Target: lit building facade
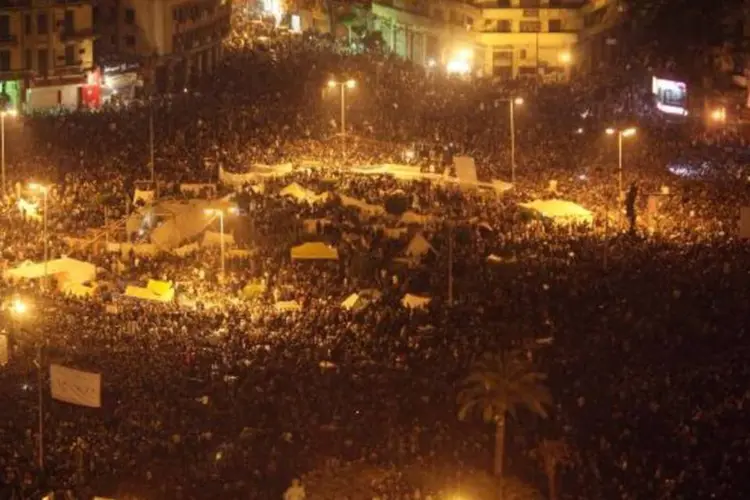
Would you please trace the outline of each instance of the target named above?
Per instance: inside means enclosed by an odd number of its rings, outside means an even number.
[[[93,43],[95,36],[92,23],[92,0],[0,0],[0,77],[3,105],[21,111],[62,107],[73,109],[86,104],[86,87],[91,77],[90,72],[93,68]]]
[[[97,60],[104,71],[104,86],[111,88],[116,81],[126,91],[131,91],[133,86],[144,86],[147,92],[166,92],[180,90],[189,86],[195,79],[212,72],[222,59],[224,39],[229,35],[232,7],[231,0],[95,0],[95,22],[99,35],[96,45]]]
[[[417,63],[428,65],[447,65],[457,51],[471,51],[472,71],[484,76],[508,79],[530,77],[553,81],[568,79],[574,50],[583,27],[582,0],[479,0],[462,2],[455,0],[378,0],[372,4],[372,28],[380,31],[390,50]]]

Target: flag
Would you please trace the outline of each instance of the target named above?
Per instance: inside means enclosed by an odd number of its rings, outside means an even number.
[[[51,364],[50,368],[51,388],[51,392],[53,399],[77,405],[97,408],[101,407],[101,375],[97,373],[91,373],[68,368],[60,365]]]

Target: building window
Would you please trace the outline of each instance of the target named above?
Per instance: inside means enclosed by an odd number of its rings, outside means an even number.
[[[527,56],[527,52],[526,49],[520,49],[519,52],[519,59],[521,60],[525,60]]]
[[[65,10],[63,29],[64,33],[71,34],[75,32],[75,23],[74,12],[71,10]]]
[[[538,21],[520,21],[520,32],[525,33],[537,33],[541,31],[541,23]]]
[[[552,33],[562,32],[562,25],[561,20],[557,19],[550,19],[548,25],[548,31]]]
[[[10,71],[11,55],[12,54],[8,51],[0,51],[0,71]]]
[[[497,23],[497,32],[506,33],[512,32],[512,21],[510,20],[498,20]]]
[[[2,15],[0,18],[0,37],[6,39],[10,37],[10,17],[6,15]]]
[[[30,14],[26,14],[24,17],[24,31],[25,35],[31,35],[32,33],[32,18]]]
[[[511,0],[497,0],[497,7],[500,8],[507,8],[511,7]]]
[[[541,1],[539,0],[520,0],[519,4],[520,8],[532,8],[530,9],[538,8],[540,7]]]
[[[42,13],[37,15],[37,34],[48,34],[49,28],[47,15]]]
[[[135,24],[135,10],[131,8],[129,8],[125,10],[125,22],[128,24]]]
[[[64,52],[65,66],[72,66],[76,64],[75,57],[75,45],[67,45]]]
[[[549,7],[552,8],[558,8],[562,7],[562,0],[549,0]]]
[[[132,35],[129,35],[125,36],[125,44],[126,46],[131,48],[135,47],[136,42],[135,38],[136,37]]]
[[[37,59],[38,71],[41,75],[46,76],[48,72],[48,49],[39,49],[37,54]]]
[[[33,55],[32,50],[28,49],[25,50],[24,61],[24,66],[26,70],[30,70],[33,69]]]

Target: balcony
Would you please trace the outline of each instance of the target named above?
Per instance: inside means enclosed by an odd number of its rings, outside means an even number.
[[[97,34],[92,26],[88,28],[79,28],[70,30],[62,29],[60,32],[60,39],[62,42],[77,41],[92,39],[96,38]]]
[[[0,47],[10,47],[14,46],[18,44],[18,37],[15,35],[10,34],[6,34],[4,35],[0,35]]]

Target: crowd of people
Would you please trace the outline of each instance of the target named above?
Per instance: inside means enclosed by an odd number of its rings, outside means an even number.
[[[83,298],[58,292],[52,280],[2,282],[4,301],[25,300],[29,309],[21,316],[5,306],[1,322],[9,341],[8,365],[0,368],[0,498],[32,498],[41,491],[67,492],[70,498],[280,498],[295,477],[356,460],[388,467],[450,465],[457,471],[490,468],[493,439],[488,426],[456,420],[456,387],[478,355],[537,339],[553,339],[533,355],[548,376],[555,403],[549,422],[521,418],[509,425],[508,474],[543,486],[530,452],[541,437],[564,438],[576,452],[576,465],[562,472],[562,498],[743,498],[749,445],[744,426],[750,402],[746,323],[748,247],[738,236],[740,208],[750,205],[750,191],[738,152],[744,147],[740,134],[699,132],[687,123],[668,123],[649,112],[643,95],[602,93],[582,75],[567,87],[450,78],[383,54],[342,54],[327,37],[276,33],[263,24],[237,18],[225,62],[211,78],[180,94],[95,112],[33,116],[8,125],[8,188],[3,196],[0,235],[3,269],[44,259],[43,216],[48,216],[48,258],[67,256],[97,264],[97,293]],[[218,196],[240,208],[225,224],[241,252],[228,256],[223,277],[218,246],[202,246],[189,255],[110,252],[109,243],[146,242],[149,234],[127,234],[125,219],[147,209],[132,201],[135,189],[149,190],[148,119],[155,121],[155,169],[160,199],[183,199],[182,183],[212,183]],[[102,407],[95,410],[49,400],[47,372],[37,379],[37,369],[54,363],[102,374]],[[461,189],[436,177],[453,175],[452,157],[463,154],[474,157],[480,181],[511,180],[507,98],[524,97],[516,113],[517,183],[512,190]],[[530,216],[518,202],[555,197],[574,201],[594,212],[591,225],[559,225]],[[628,234],[625,208],[617,193],[617,146],[605,128],[637,126],[637,135],[625,144],[624,180],[638,188],[636,231]],[[153,304],[121,297],[125,286],[151,279],[173,281],[177,296],[172,304]],[[668,167],[686,156],[708,155],[719,172],[733,157],[732,174],[698,179],[675,176]],[[252,165],[293,164],[293,172],[240,187],[219,182],[220,172],[246,173]],[[307,262],[290,260],[290,247],[306,241],[322,241],[338,250],[338,260]],[[420,166],[428,181],[355,173],[353,167],[405,163]],[[325,87],[329,78],[356,80],[348,98],[347,135],[339,135],[339,95]],[[280,195],[292,182],[323,196],[315,204]],[[43,469],[38,468],[38,384],[43,384]],[[27,189],[31,181],[50,185],[47,215],[38,211],[39,193]],[[372,300],[358,308],[341,307],[345,298],[367,289]],[[406,293],[432,299],[424,310],[403,306]],[[417,256],[405,250],[418,234],[431,245]],[[399,483],[382,498],[413,498]],[[276,307],[294,301],[296,310]]]

